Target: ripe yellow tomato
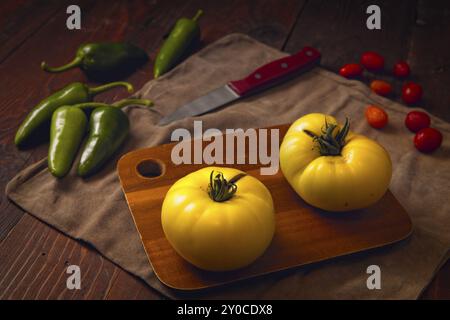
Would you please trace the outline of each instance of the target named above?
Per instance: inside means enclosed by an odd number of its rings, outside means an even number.
[[[284,137],[280,150],[280,167],[285,177],[296,192],[308,203],[316,207],[330,211],[346,211],[368,207],[378,201],[387,190],[392,174],[392,164],[388,153],[380,144],[364,136],[355,134],[350,131],[348,122],[343,126],[338,124],[334,117],[318,113],[314,113],[303,116],[293,123]]]
[[[274,207],[270,192],[259,180],[238,170],[231,168],[206,167],[185,176],[172,185],[165,197],[162,208],[161,220],[165,236],[173,247],[181,256],[194,265],[202,269],[213,271],[224,271],[236,269],[248,265],[261,256],[271,242],[275,228]]]

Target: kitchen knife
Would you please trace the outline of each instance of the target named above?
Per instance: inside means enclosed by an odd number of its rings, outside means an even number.
[[[309,70],[319,62],[321,56],[318,50],[311,47],[305,47],[297,53],[268,63],[260,67],[243,79],[229,82],[223,86],[218,88],[195,100],[179,108],[173,113],[164,117],[159,121],[158,125],[165,125],[171,122],[190,116],[194,116],[203,114],[236,100],[250,95],[278,84],[298,74]]]

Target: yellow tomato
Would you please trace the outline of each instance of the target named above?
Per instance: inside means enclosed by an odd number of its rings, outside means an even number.
[[[302,117],[293,123],[284,137],[280,150],[280,164],[282,172],[295,191],[308,203],[319,208],[330,211],[344,211],[358,209],[370,206],[379,200],[387,190],[392,174],[392,164],[388,153],[380,144],[364,136],[355,134],[348,130],[349,126],[348,122],[343,126],[337,124],[336,119],[328,115],[313,113]]]
[[[271,242],[275,227],[274,209],[271,195],[267,188],[257,179],[238,170],[230,168],[207,167],[187,175],[176,182],[169,190],[164,199],[161,217],[163,229],[166,237],[173,247],[181,256],[194,265],[202,269],[213,271],[223,271],[237,269],[250,264],[264,252]],[[233,177],[239,177],[237,181],[233,183]]]

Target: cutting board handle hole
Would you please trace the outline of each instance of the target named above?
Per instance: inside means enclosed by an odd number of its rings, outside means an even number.
[[[155,178],[159,177],[163,175],[165,171],[165,165],[161,161],[153,159],[147,159],[142,161],[137,164],[136,169],[139,175],[145,178]]]

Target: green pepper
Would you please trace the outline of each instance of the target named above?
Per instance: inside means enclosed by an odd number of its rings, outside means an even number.
[[[61,106],[53,113],[50,134],[50,143],[48,157],[48,167],[50,172],[55,176],[59,178],[63,177],[68,173],[87,128],[87,119],[86,115],[82,109],[70,106]]]
[[[51,121],[53,112],[59,107],[65,105],[71,105],[91,101],[95,95],[117,86],[123,86],[127,88],[128,92],[133,92],[133,87],[130,83],[124,82],[115,82],[92,88],[87,87],[85,84],[79,82],[75,82],[59,90],[40,102],[27,116],[17,131],[15,138],[15,144],[19,147],[26,145],[34,137],[43,135],[42,130],[47,129]]]
[[[55,176],[59,178],[63,177],[69,172],[87,128],[87,117],[83,110],[95,108],[120,108],[127,105],[134,104],[146,105],[147,106],[151,105],[151,101],[146,99],[124,99],[112,105],[101,103],[91,102],[59,107],[53,114],[51,126],[51,135],[48,159],[48,167],[50,172]]]
[[[91,79],[102,81],[114,79],[119,79],[129,74],[148,60],[148,55],[144,50],[130,43],[119,42],[117,43],[105,42],[103,43],[94,43],[84,44],[79,47],[73,60],[67,64],[59,67],[49,67],[46,62],[42,62],[41,67],[44,71],[55,73],[62,72],[72,68],[79,67]]]
[[[79,176],[84,177],[89,176],[99,171],[109,158],[115,153],[125,140],[129,132],[129,120],[126,114],[120,108],[130,103],[119,102],[111,106],[105,106],[94,109],[90,116],[90,127],[88,139],[82,151],[80,160],[77,172]],[[139,99],[131,99],[128,101],[134,104],[138,104]],[[151,104],[149,100],[147,105]],[[141,102],[146,101],[141,99]]]
[[[197,21],[203,13],[203,10],[199,10],[193,19],[183,18],[179,19],[161,48],[156,58],[154,68],[154,78],[157,78],[171,69],[180,62],[185,55],[192,47],[194,45],[200,41],[200,29]]]

